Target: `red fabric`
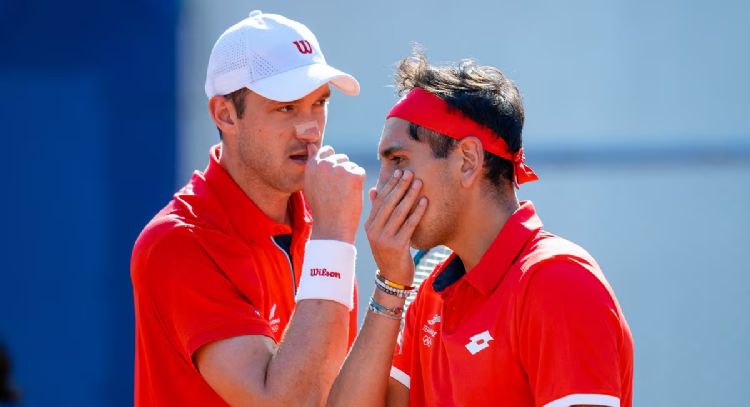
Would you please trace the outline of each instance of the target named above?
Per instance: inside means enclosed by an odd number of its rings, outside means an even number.
[[[401,343],[394,354],[393,367],[410,377],[410,402],[412,406],[446,405],[537,407],[577,394],[616,397],[624,407],[632,406],[633,346],[631,333],[613,292],[593,258],[575,244],[541,230],[541,223],[531,203],[526,201],[507,222],[478,265],[443,291],[436,292],[432,283],[455,257],[448,258],[420,287],[420,292],[408,311]]]
[[[467,117],[439,97],[419,87],[415,87],[391,109],[386,118],[397,117],[449,137],[460,140],[466,137],[473,136],[479,138],[484,149],[496,155],[512,162],[514,166],[514,184],[517,189],[522,183],[538,180],[538,176],[524,163],[525,159],[523,148],[514,153],[510,152],[508,147],[503,138],[490,129]]]
[[[194,352],[202,346],[214,341],[242,335],[263,335],[279,342],[295,308],[294,293],[299,283],[304,253],[304,246],[310,235],[311,221],[302,193],[295,193],[291,199],[293,227],[275,223],[259,210],[218,163],[219,147],[213,147],[206,173],[196,172],[187,185],[174,195],[174,199],[145,227],[134,246],[131,268],[136,314],[135,406],[203,406],[226,405],[202,378],[192,360]],[[291,261],[294,273],[294,280],[286,253],[271,240],[273,235],[292,233]],[[350,346],[356,334],[356,304],[350,316]]]

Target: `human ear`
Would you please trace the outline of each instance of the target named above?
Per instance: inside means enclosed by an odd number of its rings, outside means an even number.
[[[460,181],[463,187],[469,187],[479,180],[483,174],[484,154],[484,150],[478,138],[474,137],[467,137],[459,141],[456,149],[457,157],[460,161]]]
[[[235,126],[237,122],[237,119],[235,107],[226,97],[219,95],[211,98],[208,105],[210,116],[223,135],[232,135],[236,133]]]

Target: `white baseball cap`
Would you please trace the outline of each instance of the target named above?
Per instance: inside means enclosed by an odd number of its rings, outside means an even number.
[[[262,13],[259,9],[250,13],[248,17],[227,29],[215,43],[210,55],[207,71],[205,86],[206,95],[210,98],[217,95],[225,95],[245,87],[268,99],[284,102],[300,99],[324,84],[329,82],[348,95],[354,96],[358,94],[360,89],[359,84],[354,77],[327,64],[315,35],[304,25],[280,15]]]

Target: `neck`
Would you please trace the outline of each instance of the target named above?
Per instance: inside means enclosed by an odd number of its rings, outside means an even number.
[[[466,206],[461,210],[462,216],[458,223],[460,225],[453,237],[452,242],[446,245],[451,248],[462,261],[467,272],[475,267],[502,229],[510,216],[521,206],[513,192],[509,197],[500,200],[490,194],[477,192],[475,199],[469,199]]]
[[[235,155],[228,154],[226,148],[222,148],[221,154],[219,158],[219,163],[227,172],[243,191],[247,197],[251,199],[256,206],[273,221],[282,224],[291,225],[291,217],[288,208],[291,195],[290,193],[281,192],[265,184],[251,171],[249,171]]]

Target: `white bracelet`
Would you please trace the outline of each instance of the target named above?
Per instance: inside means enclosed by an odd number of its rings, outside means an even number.
[[[353,310],[353,300],[356,253],[356,248],[351,244],[334,240],[311,240],[306,243],[305,255],[300,282],[296,297],[296,302],[307,299],[318,299],[335,301],[346,306],[349,310]]]

